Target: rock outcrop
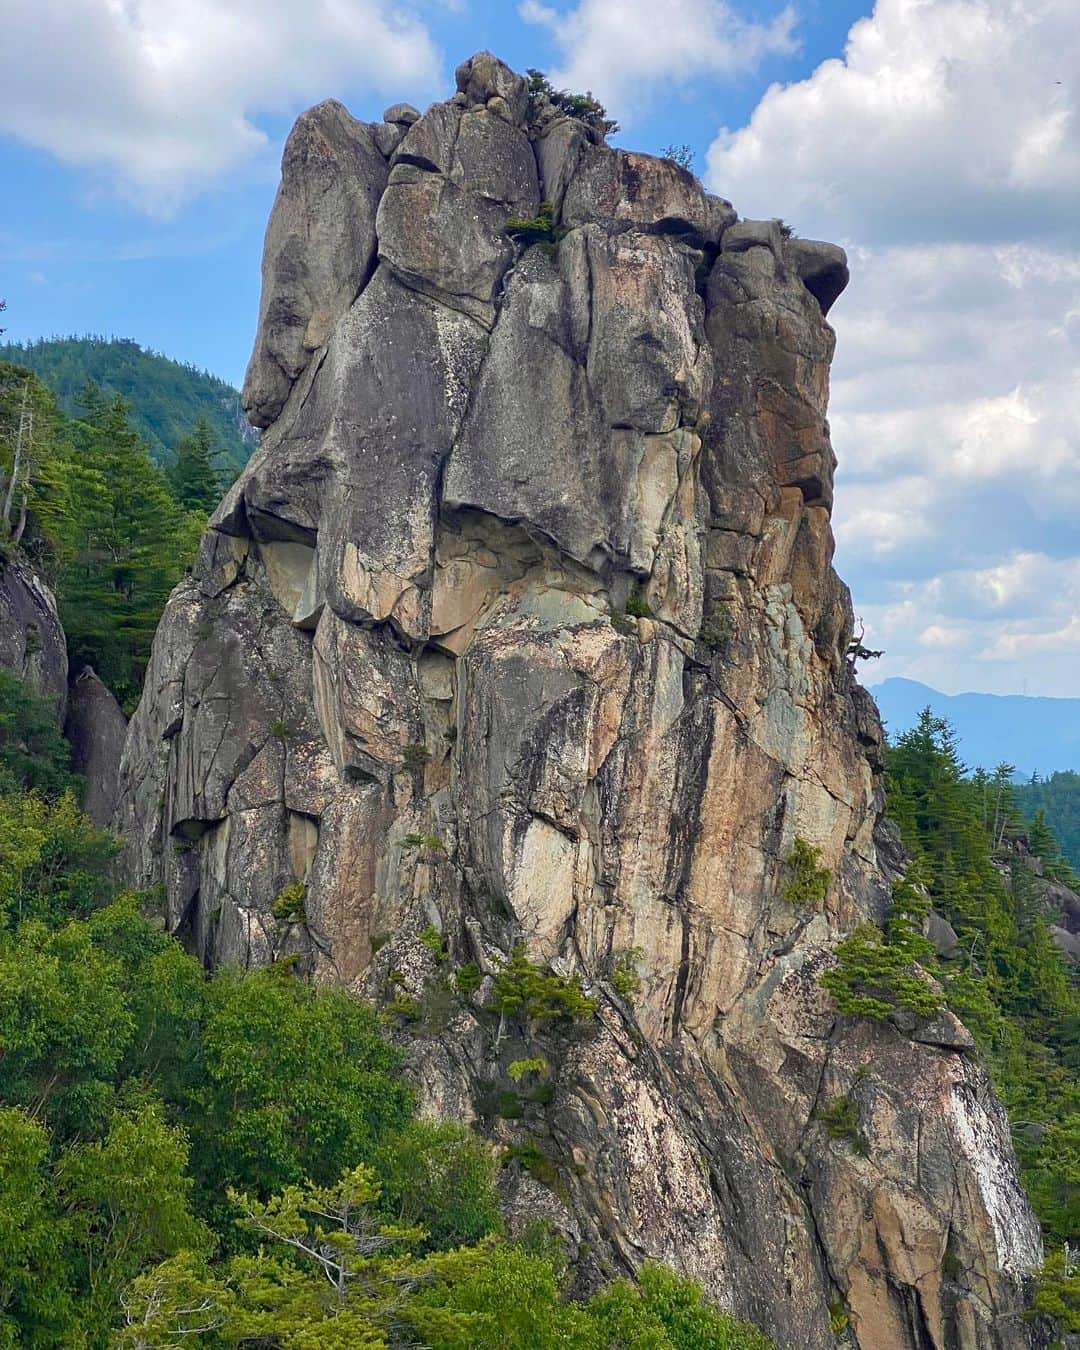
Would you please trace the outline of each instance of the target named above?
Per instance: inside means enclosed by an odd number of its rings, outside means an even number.
[[[25,559],[15,554],[0,559],[0,666],[12,671],[55,705],[58,722],[62,724],[67,700],[68,666],[66,642],[52,591],[43,579]]]
[[[64,733],[71,746],[72,768],[84,778],[83,810],[99,828],[108,828],[116,809],[120,764],[126,737],[127,721],[116,699],[90,666],[84,666],[70,684]]]
[[[394,1005],[426,1111],[471,1120],[521,1158],[504,1173],[509,1215],[546,1216],[572,1240],[582,1284],[656,1256],[700,1277],[712,1293],[788,1345],[899,1350],[1026,1346],[1020,1282],[1041,1258],[1038,1229],[1019,1187],[1005,1116],[958,1021],[911,1027],[839,1018],[818,982],[843,934],[883,915],[899,856],[881,822],[880,723],[850,668],[851,601],[831,567],[833,457],[825,414],[834,335],[824,316],[847,280],[841,249],[787,237],[777,222],[744,221],[675,164],[608,148],[593,128],[530,104],[522,80],[484,53],[458,70],[458,95],[421,115],[398,105],[374,128],[325,103],[303,116],[289,141],[267,243],[264,299],[246,395],[263,444],[210,523],[195,573],[170,599],[125,749],[119,817],[132,882],[165,884],[167,921],[211,965],[297,956],[301,969]],[[493,975],[520,942],[534,962],[579,979],[598,1004],[595,1017],[523,1025],[489,1012]],[[819,849],[830,883],[820,905],[791,901],[788,862],[797,838]],[[536,215],[543,199],[557,212],[553,229],[526,248],[506,225]],[[305,886],[304,923],[274,919],[274,897],[297,881]],[[534,1091],[509,1076],[511,1061],[543,1059]],[[858,1123],[845,1137],[821,1120],[839,1100]]]

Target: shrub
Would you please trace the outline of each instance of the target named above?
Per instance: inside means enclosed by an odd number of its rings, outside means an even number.
[[[545,201],[540,204],[537,216],[529,219],[511,219],[506,222],[506,231],[514,241],[528,247],[536,244],[557,245],[568,232],[564,227],[555,224],[554,210],[550,201]]]
[[[444,943],[443,935],[433,925],[429,925],[419,935],[418,940],[434,954],[437,962],[441,963],[447,960],[448,956]]]
[[[812,846],[800,837],[796,836],[791,852],[784,860],[789,875],[782,890],[782,898],[797,908],[807,907],[818,909],[823,905],[831,878],[831,872],[820,867],[820,850]]]
[[[529,961],[523,943],[515,946],[511,958],[495,977],[492,1003],[489,1009],[503,1015],[518,1016],[524,1021],[590,1019],[596,1012],[597,1002],[583,993],[577,977],[563,977],[542,966]]]
[[[605,136],[619,131],[618,122],[607,117],[606,110],[590,93],[580,94],[555,89],[542,71],[530,68],[527,72],[529,82],[530,108],[529,112],[530,120],[535,116],[540,104],[545,100],[552,104],[558,111],[581,122]]]
[[[684,143],[679,145],[671,144],[665,147],[662,153],[663,158],[675,164],[689,173],[692,169],[694,153],[689,145]]]
[[[508,1074],[514,1082],[519,1083],[527,1074],[542,1074],[547,1068],[547,1061],[542,1057],[533,1057],[510,1062],[508,1069]]]
[[[467,961],[455,973],[453,979],[456,990],[461,996],[468,998],[481,986],[483,979],[482,973],[475,962]]]
[[[1080,1265],[1075,1264],[1075,1254],[1066,1250],[1049,1253],[1038,1276],[1036,1288],[1032,1302],[1032,1311],[1056,1318],[1065,1333],[1080,1332]]]
[[[830,1138],[850,1142],[858,1154],[866,1154],[866,1144],[859,1127],[859,1116],[857,1104],[853,1098],[844,1093],[835,1097],[827,1104],[815,1112],[815,1116],[825,1127]]]
[[[624,608],[624,613],[628,616],[636,618],[650,618],[651,612],[644,595],[639,588],[635,587],[628,595]]]
[[[286,721],[279,719],[271,723],[269,729],[270,735],[283,742],[287,737],[288,733],[288,725]]]
[[[930,1020],[940,1012],[944,1003],[939,993],[929,984],[919,963],[930,960],[934,946],[921,934],[921,922],[930,904],[920,885],[909,877],[896,882],[885,934],[872,924],[862,925],[836,949],[837,964],[821,976],[821,984],[831,994],[840,1012],[884,1021],[895,1008],[905,1008],[921,1019]]]
[[[305,923],[306,884],[298,881],[285,887],[275,899],[271,907],[271,914],[276,921],[283,924]]]
[[[635,966],[644,956],[643,948],[637,946],[613,954],[610,982],[621,998],[630,1002],[640,989],[640,980]]]
[[[405,768],[410,771],[420,771],[430,760],[431,756],[426,746],[420,743],[412,743],[405,746],[403,752],[403,763]]]

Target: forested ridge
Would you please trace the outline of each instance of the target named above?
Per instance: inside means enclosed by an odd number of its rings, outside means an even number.
[[[128,712],[137,702],[156,624],[169,593],[189,565],[210,512],[230,478],[211,424],[201,420],[177,443],[172,463],[163,469],[153,462],[126,400],[89,382],[80,392],[76,414],[68,417],[49,388],[26,368],[0,362],[0,512],[0,547],[20,549],[55,590],[73,666],[90,663]]]
[[[73,418],[82,412],[82,393],[88,381],[98,386],[108,398],[119,395],[129,403],[131,428],[141,436],[156,464],[171,464],[177,444],[193,432],[200,421],[206,422],[221,450],[221,463],[234,474],[244,465],[258,439],[245,419],[237,390],[214,375],[145,348],[131,339],[86,335],[43,339],[21,343],[0,343],[0,360],[30,369],[52,390],[62,411]]]
[[[1061,850],[1072,866],[1080,869],[1080,773],[1070,770],[1056,772],[1045,778],[1035,776],[1028,782],[1016,785],[1016,799],[1026,818],[1030,820],[1040,811],[1044,812],[1046,821],[1060,845]]]

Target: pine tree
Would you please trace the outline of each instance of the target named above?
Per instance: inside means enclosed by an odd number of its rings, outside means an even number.
[[[166,471],[169,486],[175,499],[183,509],[209,515],[217,505],[222,491],[221,477],[215,462],[221,453],[207,418],[200,418],[192,432],[182,438],[175,447],[175,461]]]

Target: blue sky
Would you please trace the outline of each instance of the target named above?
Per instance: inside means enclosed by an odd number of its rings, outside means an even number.
[[[887,648],[880,675],[904,674],[945,688],[1080,695],[1080,379],[1080,31],[1072,0],[796,0],[786,5],[755,0],[417,0],[309,0],[7,0],[0,64],[0,169],[5,208],[0,230],[0,286],[10,338],[89,331],[126,336],[240,383],[257,314],[259,254],[282,142],[297,111],[325,96],[340,97],[357,117],[376,120],[387,103],[405,99],[421,106],[452,91],[454,64],[486,46],[520,69],[535,64],[572,88],[592,88],[624,126],[615,143],[655,152],[672,142],[692,146],[695,169],[746,216],[782,216],[804,235],[842,241],[853,258],[853,284],[831,314],[838,336],[831,417],[838,458],[837,561],[875,646]]]

